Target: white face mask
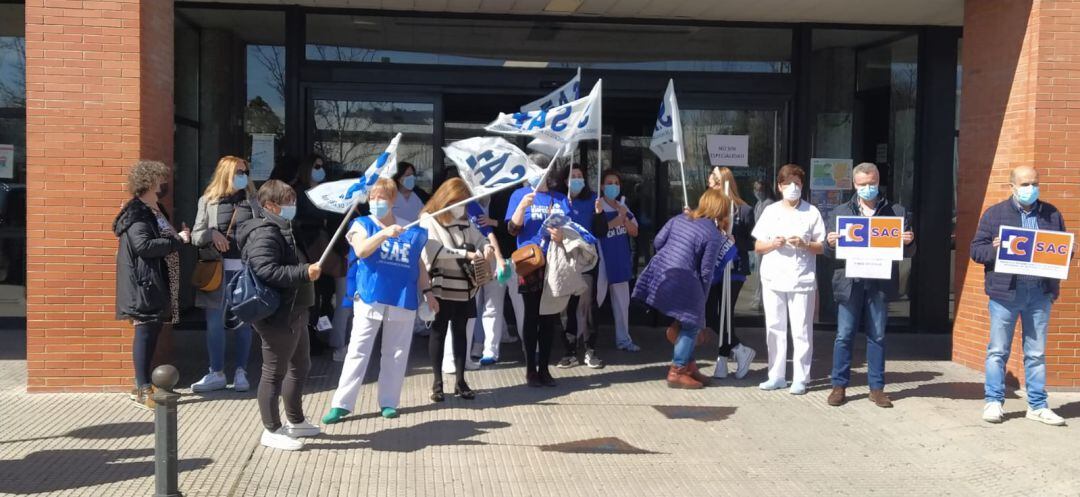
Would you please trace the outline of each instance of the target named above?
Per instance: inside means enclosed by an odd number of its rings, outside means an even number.
[[[798,200],[801,196],[801,187],[794,183],[790,183],[782,187],[782,192],[785,200],[789,201],[793,201]]]

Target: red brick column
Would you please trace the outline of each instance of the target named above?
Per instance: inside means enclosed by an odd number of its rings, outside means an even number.
[[[130,388],[133,375],[131,360],[132,326],[114,319],[116,241],[111,229],[113,218],[128,195],[123,191],[128,166],[141,158],[173,162],[173,4],[171,0],[27,0],[25,9],[27,74],[27,242],[28,248],[27,355],[29,391],[98,391]]]
[[[957,269],[958,295],[953,345],[953,361],[982,370],[988,338],[987,299],[983,289],[983,267],[969,261],[969,247],[983,209],[1008,197],[1008,174],[1017,165],[1034,165],[1041,173],[1041,198],[1061,209],[1070,230],[1080,234],[1080,82],[1075,76],[1080,70],[1080,0],[983,0],[966,2],[962,59],[963,73],[960,122],[957,239]],[[1071,279],[1062,284],[1061,298],[1054,304],[1047,349],[1048,385],[1080,388],[1080,266],[1074,258]],[[1018,328],[1008,371],[1022,380],[1022,354]]]

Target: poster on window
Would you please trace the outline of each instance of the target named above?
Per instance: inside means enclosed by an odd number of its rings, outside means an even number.
[[[251,133],[252,141],[250,168],[251,168],[251,180],[256,181],[265,181],[269,178],[274,166],[275,150],[275,141],[276,135],[271,133]]]
[[[853,159],[821,158],[811,158],[810,185],[811,190],[847,190],[852,188],[853,172]]]
[[[710,165],[715,166],[742,167],[748,167],[748,155],[749,135],[707,135],[707,149],[709,155]]]
[[[14,178],[14,162],[15,158],[14,153],[14,145],[8,144],[0,144],[0,178],[5,179],[10,179]]]

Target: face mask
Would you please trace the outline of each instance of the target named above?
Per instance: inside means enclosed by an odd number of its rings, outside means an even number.
[[[466,209],[465,206],[458,206],[451,209],[450,212],[451,216],[455,219],[459,219],[464,217]]]
[[[1026,206],[1034,203],[1038,200],[1039,194],[1039,187],[1035,185],[1030,185],[1026,186],[1020,186],[1015,188],[1016,192],[1015,197],[1017,201]]]
[[[283,205],[280,212],[279,216],[287,221],[291,221],[295,218],[297,211],[297,205]]]
[[[878,185],[870,184],[871,185],[866,185],[857,188],[857,193],[860,198],[867,201],[873,200],[877,198],[879,193]]]
[[[767,199],[767,194],[763,191],[754,191],[754,195],[758,201],[763,201]]]
[[[575,195],[579,194],[585,187],[585,183],[584,179],[580,178],[570,178],[569,188],[570,192]]]
[[[157,193],[157,195],[159,199],[165,197],[170,192],[169,185],[170,184],[164,183],[162,184],[161,184]]]
[[[371,201],[369,206],[371,212],[376,218],[380,219],[387,215],[391,208],[389,202],[384,199],[377,199]]]
[[[785,200],[790,201],[794,201],[800,199],[801,195],[801,187],[794,183],[789,183],[782,188],[783,195]]]
[[[243,190],[247,188],[248,184],[248,177],[246,174],[242,174],[236,173],[233,178],[233,188],[236,190]]]
[[[608,184],[603,186],[603,193],[606,198],[611,200],[615,200],[618,196],[620,192],[620,185],[614,184]]]
[[[402,178],[402,186],[407,190],[413,190],[415,186],[415,175],[410,175]]]
[[[312,169],[311,176],[312,181],[319,183],[325,180],[326,176],[325,170],[321,168],[317,169]]]
[[[543,175],[538,173],[528,178],[528,183],[534,190],[538,188],[540,184]]]

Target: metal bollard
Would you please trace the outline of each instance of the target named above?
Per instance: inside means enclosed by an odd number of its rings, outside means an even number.
[[[179,371],[173,365],[162,365],[154,369],[151,379],[156,388],[152,398],[156,404],[155,419],[155,497],[183,497],[178,488],[178,450],[177,401],[180,395],[172,391],[179,379]]]

